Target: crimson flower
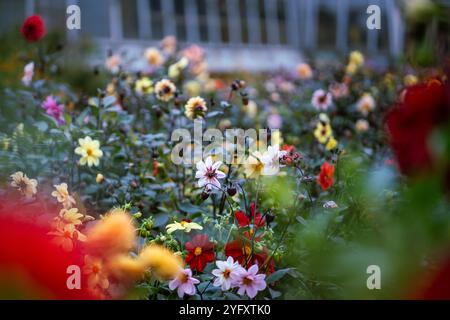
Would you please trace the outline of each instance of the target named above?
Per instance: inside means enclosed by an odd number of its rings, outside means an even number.
[[[281,149],[282,151],[286,151],[288,153],[295,152],[296,150],[295,146],[286,144],[284,144]]]
[[[334,179],[334,173],[335,169],[334,166],[327,162],[324,162],[322,166],[321,167],[321,171],[319,175],[317,180],[323,190],[328,190],[333,185]]]
[[[185,260],[190,266],[192,270],[203,272],[204,269],[207,263],[214,261],[215,257],[214,248],[214,244],[208,239],[207,235],[195,235],[191,241],[186,243],[185,247],[189,252]]]
[[[237,211],[235,212],[235,216],[239,226],[242,228],[250,226],[250,224],[253,224],[257,229],[264,226],[265,222],[264,218],[260,213],[256,211],[255,203],[251,203],[250,206],[250,217],[246,215],[243,211]]]
[[[41,223],[34,223],[30,217],[30,208],[9,207],[4,209],[0,209],[0,294],[3,298],[24,299],[95,299],[99,297],[82,286],[80,290],[71,290],[67,285],[69,277],[75,273],[68,273],[69,266],[83,266],[83,253],[78,248],[68,253],[55,244],[47,234],[50,229],[50,221],[45,221],[43,214]],[[42,206],[33,206],[33,214],[48,212]],[[88,280],[81,275],[81,284]]]
[[[230,242],[225,245],[225,254],[227,257],[231,256],[234,260],[239,262],[243,266],[247,268],[254,264],[258,264],[261,269],[265,269],[267,264],[267,268],[268,273],[272,273],[275,271],[275,267],[273,259],[267,262],[268,256],[268,250],[264,247],[261,252],[255,252],[255,248],[252,248],[251,243],[239,239]]]
[[[295,146],[286,144],[282,146],[281,153],[280,164],[290,166],[296,165],[302,158],[302,155],[296,150]]]
[[[409,87],[405,90],[402,101],[398,103],[391,109],[386,118],[386,125],[391,146],[394,151],[400,170],[405,174],[410,175],[431,168],[433,163],[432,155],[430,152],[430,136],[435,127],[448,118],[450,108],[450,104],[446,92],[447,86],[443,85],[440,81],[434,79],[425,84],[421,84]]]
[[[45,24],[41,16],[37,15],[32,15],[26,19],[20,30],[22,34],[28,42],[33,42],[38,41],[42,38],[43,38],[46,32]]]

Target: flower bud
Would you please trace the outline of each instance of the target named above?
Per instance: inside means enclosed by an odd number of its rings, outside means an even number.
[[[104,180],[104,176],[100,173],[98,173],[96,177],[96,182],[97,184],[101,184]]]
[[[201,196],[202,200],[204,201],[208,199],[210,194],[208,192],[204,191]]]
[[[234,184],[231,184],[227,189],[227,191],[228,195],[232,197],[236,195],[237,191],[237,189]]]

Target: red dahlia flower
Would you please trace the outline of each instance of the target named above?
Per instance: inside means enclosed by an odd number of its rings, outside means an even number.
[[[268,252],[267,248],[263,248],[262,252],[255,252],[252,247],[250,242],[245,242],[239,239],[240,240],[231,241],[225,245],[225,254],[227,257],[231,256],[234,260],[239,262],[243,266],[247,268],[257,263],[261,270],[264,270],[267,266],[267,272],[272,274],[275,270],[275,267],[273,259],[270,259],[270,261],[267,261],[268,257]]]
[[[250,217],[246,215],[243,211],[236,211],[235,216],[239,226],[242,228],[247,227],[251,224],[253,224],[257,229],[264,226],[265,222],[264,218],[263,217],[260,213],[256,211],[255,203],[251,203],[250,206]]]
[[[296,150],[295,146],[286,144],[284,145],[283,145],[281,150],[284,151],[286,151],[288,153],[295,152]]]
[[[333,185],[334,179],[334,173],[335,169],[334,166],[327,162],[324,162],[322,166],[321,167],[321,171],[319,175],[317,180],[323,190],[328,190]]]
[[[26,19],[23,25],[20,30],[22,34],[28,42],[33,42],[38,41],[42,38],[43,38],[46,32],[45,24],[42,18],[38,15],[32,15]]]
[[[433,161],[430,151],[429,143],[430,135],[437,125],[448,119],[450,109],[449,96],[449,88],[439,81],[434,79],[425,84],[421,84],[410,87],[405,90],[402,101],[393,107],[386,117],[386,125],[389,135],[390,143],[395,153],[400,169],[403,173],[408,175],[431,168]]]
[[[87,290],[85,275],[79,273],[81,277],[81,289],[69,289],[67,285],[69,277],[75,273],[68,273],[69,266],[83,266],[83,253],[78,249],[67,252],[55,244],[48,235],[50,221],[42,225],[32,222],[26,209],[17,208],[12,211],[0,209],[0,297],[10,299],[92,299],[99,298]]]
[[[207,235],[197,235],[193,237],[192,241],[185,244],[185,247],[189,252],[185,260],[189,264],[191,269],[203,272],[204,269],[207,263],[214,261],[215,257],[214,248],[214,244],[208,239]]]
[[[288,166],[295,166],[302,159],[302,155],[298,152],[297,152],[295,147],[296,146],[284,144],[282,148],[282,156],[280,159],[280,164]]]

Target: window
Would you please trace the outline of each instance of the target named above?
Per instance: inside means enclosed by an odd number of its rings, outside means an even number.
[[[147,0],[150,1],[151,21],[152,26],[151,31],[152,29],[152,38],[155,39],[161,39],[163,36],[163,17],[161,8],[161,4],[160,0]]]
[[[322,0],[319,7],[318,14],[318,25],[319,27],[317,35],[318,35],[318,44],[320,48],[329,49],[335,48],[336,42],[337,21],[336,16],[337,10],[335,1],[331,2]]]
[[[1,15],[0,22],[0,30],[5,31],[9,31],[13,28],[17,28],[22,22],[25,16],[25,0],[2,0],[0,3],[0,11]]]
[[[94,1],[90,0],[79,0],[79,4],[81,11],[82,27],[81,32],[82,34],[94,37],[110,37],[110,21],[109,16],[110,0],[98,0]],[[52,3],[56,3],[53,0]]]
[[[358,5],[354,5],[350,7],[349,16],[349,22],[348,35],[349,47],[352,49],[365,49],[367,42],[367,33],[366,20],[367,16],[365,14],[361,14],[361,11],[365,13],[366,7]]]
[[[65,2],[63,1],[39,0],[35,0],[35,5],[34,12],[44,17],[46,25],[47,30],[55,30],[64,32],[66,25],[66,9],[67,7]]]
[[[123,34],[124,38],[139,38],[138,25],[138,21],[137,4],[137,0],[121,0],[122,21],[123,25]]]

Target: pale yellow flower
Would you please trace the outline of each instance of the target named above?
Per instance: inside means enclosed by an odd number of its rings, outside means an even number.
[[[83,214],[79,213],[77,208],[72,208],[70,209],[64,209],[60,210],[58,219],[65,224],[71,224],[75,226],[83,224],[81,219],[85,216]]]
[[[153,93],[153,83],[148,77],[144,77],[139,79],[135,82],[135,90],[138,94],[143,95],[149,94]]]
[[[247,178],[256,178],[260,176],[263,172],[265,167],[263,162],[261,160],[263,156],[259,151],[256,151],[245,160],[244,167],[244,174],[245,174]]]
[[[359,51],[352,51],[350,54],[350,64],[354,64],[355,66],[359,68],[360,67],[364,64],[364,58],[363,54]]]
[[[353,75],[358,70],[358,66],[356,64],[352,63],[351,63],[347,65],[346,69],[346,73],[351,74],[349,75]]]
[[[367,120],[361,119],[357,121],[355,125],[355,128],[357,132],[367,132],[369,129],[369,124]]]
[[[202,87],[201,83],[200,82],[195,80],[191,80],[191,81],[186,82],[184,86],[184,91],[190,96],[197,96],[200,94]]]
[[[357,103],[357,108],[359,112],[365,116],[367,116],[369,113],[370,112],[374,110],[376,106],[376,103],[374,99],[371,94],[367,93],[365,93],[359,100]]]
[[[203,228],[202,226],[194,222],[189,222],[184,220],[180,222],[175,222],[171,224],[166,225],[166,229],[168,234],[170,234],[178,230],[184,231],[184,232],[188,233],[192,230],[202,230]]]
[[[418,80],[417,76],[410,74],[409,74],[404,77],[404,85],[407,86],[412,86],[417,84],[418,82]]]
[[[146,50],[144,55],[149,64],[155,66],[160,66],[164,63],[164,59],[161,53],[157,48],[151,47]]]
[[[307,64],[306,63],[302,63],[297,66],[297,73],[300,79],[305,80],[312,78],[312,74],[313,75],[311,67]]]
[[[177,62],[171,65],[168,70],[168,74],[171,79],[177,79],[180,75],[183,70],[188,66],[189,62],[189,60],[185,57],[183,57]]]
[[[116,87],[114,83],[108,83],[105,90],[107,94],[107,95],[112,96],[114,96],[116,93]]]
[[[52,196],[57,198],[58,202],[63,204],[64,208],[68,209],[72,207],[72,205],[76,204],[76,202],[74,198],[70,195],[68,191],[68,187],[66,183],[63,183],[59,185],[54,185],[54,186],[56,190],[51,193]]]
[[[96,177],[96,183],[101,184],[104,180],[104,176],[100,173],[98,173]]]
[[[93,140],[88,136],[83,139],[78,140],[80,146],[75,149],[75,153],[81,156],[80,161],[79,160],[80,165],[88,165],[90,168],[92,165],[97,166],[99,165],[99,159],[103,156],[103,152],[100,148],[100,144],[98,140]]]
[[[326,145],[326,150],[331,151],[335,149],[338,145],[338,144],[337,140],[333,137],[331,137],[328,141]]]
[[[200,97],[194,97],[190,99],[189,99],[185,106],[185,116],[192,120],[199,118],[204,118],[207,108],[206,103],[204,99]]]
[[[12,187],[16,188],[27,198],[32,198],[37,192],[37,187],[38,183],[37,180],[33,179],[29,179],[23,172],[19,171],[10,176],[12,180],[11,185]]]
[[[174,83],[169,80],[165,79],[164,79],[155,84],[155,92],[156,96],[159,100],[167,102],[173,99],[175,95],[176,89],[176,87]]]
[[[326,143],[333,134],[332,129],[329,123],[323,122],[318,122],[315,130],[314,133],[315,138],[317,139],[319,143],[324,144]]]

